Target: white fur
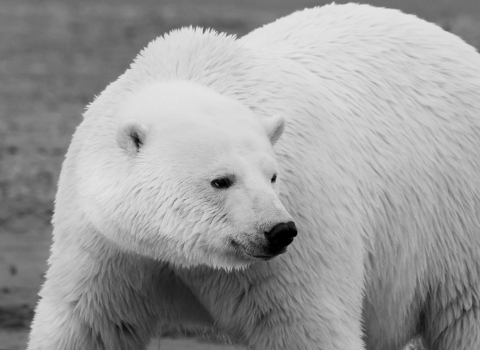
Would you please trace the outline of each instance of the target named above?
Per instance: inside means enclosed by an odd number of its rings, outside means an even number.
[[[92,103],[74,137],[62,170],[56,205],[54,239],[47,278],[32,328],[29,349],[141,349],[160,325],[214,326],[256,349],[364,349],[363,336],[368,349],[398,349],[421,330],[430,348],[471,350],[480,348],[480,56],[472,47],[434,25],[395,11],[354,4],[332,5],[295,13],[239,39],[198,29],[182,29],[155,40],[137,58],[133,66]],[[286,253],[266,263],[254,258],[262,232],[293,217],[300,233]],[[213,178],[223,174],[236,174],[236,186],[219,192],[209,186]],[[133,129],[144,142],[139,149],[127,143]],[[269,178],[278,171],[278,183],[272,185]],[[242,249],[232,248],[231,239],[240,243]]]

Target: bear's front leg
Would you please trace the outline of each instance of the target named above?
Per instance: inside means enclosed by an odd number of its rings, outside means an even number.
[[[285,255],[268,262],[257,263],[242,271],[227,272],[204,268],[179,271],[177,272],[207,307],[215,319],[218,326],[232,336],[234,340],[247,345],[252,350],[363,350],[361,314],[363,279],[363,265],[361,249],[357,253],[337,255],[337,261],[324,261],[321,255],[315,256],[308,260],[302,260],[292,248]],[[341,262],[342,258],[349,261]]]
[[[207,325],[212,323],[211,318],[186,287],[173,274],[165,264],[120,251],[98,235],[94,243],[86,246],[58,236],[51,251],[50,265],[32,326],[28,350],[143,350],[162,324],[179,324],[183,314],[187,312],[194,317],[193,322]]]
[[[46,281],[40,293],[40,299],[32,326],[28,350],[78,350],[82,349],[101,350],[120,350],[143,349],[153,334],[157,325],[158,313],[154,302],[159,282],[151,272],[153,266],[145,259],[140,259],[121,253],[98,236],[94,243],[86,247],[65,237],[58,237],[52,248],[52,255],[49,261],[50,267],[46,276]]]
[[[348,292],[336,283],[334,277],[311,271],[307,274],[300,273],[289,275],[272,275],[268,280],[272,287],[271,291],[263,290],[262,284],[257,287],[262,296],[257,298],[260,314],[256,319],[256,326],[248,329],[246,335],[251,348],[256,350],[265,349],[285,350],[289,349],[316,350],[364,350],[362,338],[360,307],[358,304],[362,294],[361,289],[353,287]],[[270,300],[269,306],[265,307],[262,300]],[[343,278],[345,280],[353,276],[346,273]],[[342,278],[340,270],[336,278]],[[274,296],[273,291],[279,294]]]

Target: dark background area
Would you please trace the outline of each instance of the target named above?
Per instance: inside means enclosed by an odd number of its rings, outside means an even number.
[[[24,349],[33,310],[46,267],[51,237],[51,218],[56,185],[61,165],[72,134],[79,123],[85,106],[128,67],[137,53],[151,40],[175,28],[191,25],[211,28],[240,36],[257,27],[302,8],[325,4],[331,1],[251,0],[136,0],[81,0],[1,0],[0,5],[0,349]],[[365,2],[379,6],[398,8],[436,23],[460,36],[476,47],[480,48],[480,0],[373,0]],[[214,349],[213,345],[191,340],[184,342],[177,340],[161,344],[163,349]]]

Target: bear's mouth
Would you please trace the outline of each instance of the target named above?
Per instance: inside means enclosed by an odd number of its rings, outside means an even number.
[[[265,252],[265,248],[262,248],[263,252],[259,252],[254,249],[250,249],[246,247],[238,242],[232,239],[230,240],[230,244],[234,249],[236,253],[246,258],[257,260],[261,260],[266,261],[270,260],[275,257],[286,252],[288,247],[283,247],[281,250]]]

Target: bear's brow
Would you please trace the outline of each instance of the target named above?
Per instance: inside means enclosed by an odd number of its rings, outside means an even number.
[[[232,180],[236,177],[235,176],[231,171],[217,171],[213,173],[212,178],[213,179],[224,178],[228,178]]]

